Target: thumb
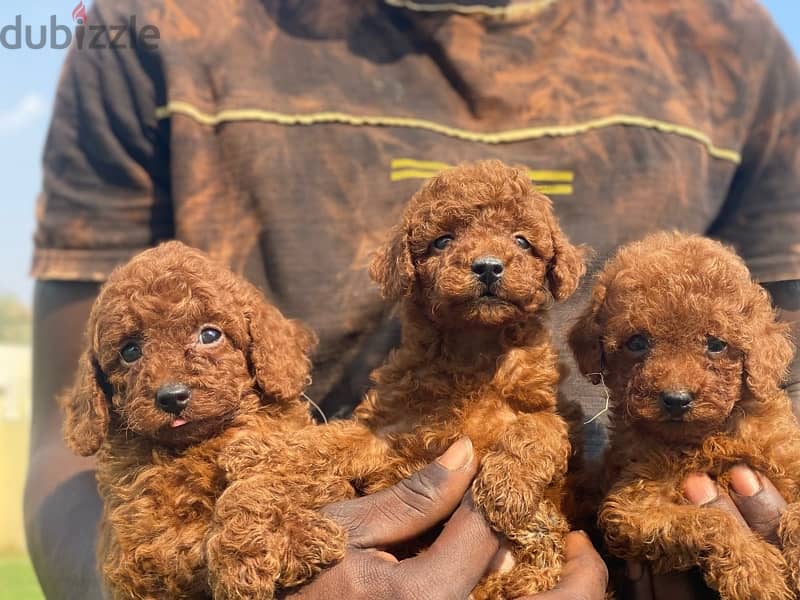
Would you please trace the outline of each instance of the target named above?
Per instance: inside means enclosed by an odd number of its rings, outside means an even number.
[[[443,455],[420,471],[389,488],[365,497],[334,503],[323,509],[326,514],[337,522],[348,534],[348,545],[359,548],[370,548],[390,545],[413,539],[449,516],[459,504],[477,471],[477,465],[471,441],[467,438],[462,438],[453,444]]]

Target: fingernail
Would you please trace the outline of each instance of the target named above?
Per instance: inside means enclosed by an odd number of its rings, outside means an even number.
[[[590,540],[590,536],[583,530],[575,530],[572,532],[580,535],[584,537],[585,539]]]
[[[643,567],[641,563],[637,561],[627,561],[627,576],[629,580],[634,581],[639,581],[642,577],[644,573]]]
[[[755,472],[744,465],[736,465],[729,470],[732,490],[741,496],[751,497],[757,495],[762,489],[762,484]]]
[[[718,491],[715,483],[704,473],[694,473],[687,476],[683,483],[684,495],[691,503],[701,506],[709,503],[717,499],[718,495]]]
[[[473,454],[473,448],[471,440],[467,437],[463,437],[450,446],[447,451],[440,456],[436,461],[442,466],[451,471],[459,470],[465,467],[472,460]]]
[[[516,561],[510,547],[510,543],[504,539],[500,544],[500,548],[494,557],[488,569],[487,569],[489,573],[507,573],[511,571],[516,564]]]

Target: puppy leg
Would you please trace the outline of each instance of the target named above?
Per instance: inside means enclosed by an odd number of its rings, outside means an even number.
[[[351,482],[379,465],[378,457],[370,454],[373,439],[367,429],[349,424],[337,424],[327,427],[310,427],[287,436],[256,440],[239,439],[229,448],[221,461],[231,483],[217,501],[212,529],[207,542],[209,577],[215,597],[223,599],[271,598],[278,590],[300,585],[344,556],[347,537],[337,523],[318,511],[323,506],[353,497],[355,493]]]
[[[530,521],[527,532],[517,532],[516,538],[511,541],[511,550],[515,560],[515,566],[508,572],[491,574],[480,582],[471,595],[472,600],[499,600],[523,597],[552,589],[559,580],[563,566],[564,539],[569,530],[569,525],[558,506],[548,499],[544,499],[530,512]]]
[[[509,574],[490,576],[476,591],[476,598],[515,597],[551,589],[558,580],[563,562],[564,538],[569,529],[566,519],[561,512],[558,482],[563,480],[570,451],[566,425],[560,417],[551,413],[523,414],[504,431],[493,448],[485,455],[480,472],[473,485],[473,495],[476,505],[481,508],[493,527],[504,534],[512,543],[517,565]]]
[[[277,589],[291,587],[307,581],[323,568],[341,559],[344,555],[346,536],[337,524],[317,511],[309,499],[317,496],[324,500],[338,496],[338,500],[348,495],[343,482],[339,483],[339,494],[335,493],[335,481],[324,490],[307,482],[303,489],[277,482],[270,476],[254,476],[231,484],[218,500],[211,532],[206,545],[210,584],[215,598],[235,600],[273,598]]]
[[[743,527],[731,514],[719,509],[678,504],[669,500],[668,484],[638,480],[630,485],[616,487],[606,499],[600,511],[599,522],[611,553],[621,558],[652,561],[657,572],[685,571],[696,565],[700,565],[708,584],[719,592],[722,600],[790,600],[795,597],[787,584],[786,564],[779,550]]]

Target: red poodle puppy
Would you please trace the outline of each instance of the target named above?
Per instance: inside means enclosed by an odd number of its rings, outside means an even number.
[[[97,453],[97,480],[104,507],[98,547],[99,568],[113,599],[210,598],[204,544],[215,502],[226,482],[219,462],[230,439],[249,436],[264,437],[310,424],[307,406],[299,399],[311,369],[308,356],[315,338],[300,325],[283,317],[253,286],[201,253],[174,241],[144,252],[113,272],[93,306],[86,335],[86,345],[73,388],[62,397],[66,441],[75,452],[85,456]]]
[[[213,587],[218,598],[268,598],[279,589],[299,585],[344,555],[345,538],[337,524],[317,511],[327,503],[386,488],[426,465],[462,436],[469,436],[483,465],[472,489],[474,501],[494,528],[510,539],[517,565],[510,573],[487,576],[473,593],[475,598],[511,598],[548,589],[559,580],[568,525],[562,510],[562,494],[570,451],[567,423],[557,414],[558,358],[542,316],[550,304],[573,294],[584,271],[581,250],[570,244],[556,222],[549,199],[534,190],[525,170],[509,167],[495,160],[459,166],[428,181],[406,207],[403,219],[370,268],[386,299],[400,301],[402,342],[385,364],[373,374],[375,385],[357,410],[354,421],[304,430],[279,447],[249,448],[236,456],[264,456],[261,464],[248,458],[229,463],[233,482],[217,505],[218,528],[209,540],[209,554],[228,562],[227,575]],[[242,538],[258,530],[258,543],[241,545]],[[254,511],[254,498],[264,499]]]
[[[700,566],[708,583],[725,600],[788,600],[796,597],[800,585],[800,431],[781,383],[794,353],[784,325],[778,322],[766,291],[752,280],[743,260],[719,243],[696,236],[662,232],[622,248],[599,275],[590,304],[570,333],[570,343],[582,372],[598,383],[603,379],[611,395],[611,439],[606,459],[607,493],[598,519],[610,551],[620,558],[652,561],[661,573]],[[769,544],[720,508],[691,506],[682,496],[682,481],[696,471],[710,474],[723,488],[729,485],[728,469],[743,462],[766,474],[790,503],[780,522],[781,549]]]

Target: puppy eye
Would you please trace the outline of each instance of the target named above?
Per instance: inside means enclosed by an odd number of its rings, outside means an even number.
[[[515,241],[518,246],[522,249],[527,250],[531,248],[531,244],[530,243],[525,237],[521,236],[515,236]]]
[[[707,350],[711,354],[718,354],[722,352],[727,348],[728,344],[724,341],[718,338],[709,335],[706,339]]]
[[[199,338],[199,342],[205,345],[212,344],[216,342],[221,339],[222,335],[221,331],[215,328],[211,327],[204,327],[200,333]]]
[[[650,343],[647,337],[642,334],[635,334],[628,339],[625,343],[625,346],[631,353],[640,355],[647,351],[650,347]]]
[[[445,235],[436,239],[432,244],[435,249],[440,250],[444,250],[454,239],[452,235]]]
[[[140,346],[136,343],[131,342],[124,346],[120,352],[120,355],[124,362],[129,363],[133,363],[139,360],[142,355],[142,351]]]

